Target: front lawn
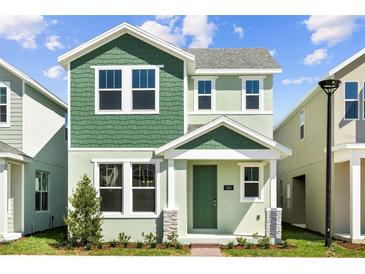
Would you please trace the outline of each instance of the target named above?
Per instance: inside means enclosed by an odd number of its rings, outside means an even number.
[[[0,244],[0,255],[91,255],[98,256],[102,255],[111,256],[182,256],[190,255],[190,251],[186,246],[181,249],[159,247],[155,248],[133,248],[111,247],[107,244],[104,244],[103,249],[94,248],[90,250],[86,250],[85,248],[76,248],[68,249],[65,247],[58,247],[59,243],[63,240],[65,230],[64,228],[60,228],[27,237],[24,237],[18,240],[5,244]]]
[[[258,257],[365,257],[365,245],[347,245],[340,241],[333,241],[332,247],[328,250],[324,245],[323,236],[309,231],[286,224],[283,224],[283,239],[288,241],[289,247],[287,248],[275,247],[271,247],[268,249],[222,249],[222,254],[225,256],[235,256]],[[352,248],[344,247],[348,246]]]

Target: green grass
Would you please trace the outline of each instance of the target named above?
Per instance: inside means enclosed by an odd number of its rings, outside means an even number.
[[[182,256],[191,255],[188,249],[161,249],[160,248],[152,249],[142,248],[144,249],[130,248],[124,248],[120,247],[99,249],[86,250],[83,248],[68,249],[62,248],[56,248],[57,243],[62,241],[64,233],[64,228],[60,228],[27,237],[24,237],[18,240],[5,244],[0,244],[0,255],[78,255],[82,256],[86,255],[101,256],[171,256]]]
[[[358,249],[349,249],[340,245],[338,241],[334,241],[330,249],[324,247],[324,243],[323,236],[298,228],[285,224],[283,225],[283,239],[289,243],[290,247],[287,249],[278,249],[274,248],[266,249],[223,249],[221,253],[225,256],[235,256],[258,257],[365,257],[365,245],[358,246]]]

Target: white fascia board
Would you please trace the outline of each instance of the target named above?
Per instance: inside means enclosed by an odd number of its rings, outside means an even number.
[[[31,162],[33,161],[32,158],[24,156],[19,155],[12,153],[7,152],[5,153],[0,153],[0,158],[4,158],[17,161],[24,162]]]
[[[365,148],[365,143],[343,143],[345,144],[340,144],[332,146],[332,151],[347,150],[364,150]]]
[[[226,117],[222,116],[182,136],[156,149],[155,152],[158,155],[182,145],[220,126],[224,126],[261,144],[265,146],[275,150],[281,153],[282,157],[289,156],[292,154],[292,150],[263,135],[257,132],[237,123]]]
[[[196,69],[193,74],[198,76],[199,75],[212,75],[210,74],[217,75],[227,75],[238,74],[236,75],[248,74],[252,75],[252,74],[256,75],[261,74],[270,74],[281,73],[283,69],[279,68],[275,68],[277,69]]]
[[[365,48],[363,48],[363,49],[359,51],[355,54],[350,57],[340,64],[331,70],[329,72],[329,76],[332,76],[339,71],[354,61],[360,57],[365,54]]]
[[[21,79],[26,83],[30,85],[34,88],[39,92],[66,110],[68,109],[68,107],[66,103],[51,92],[31,78],[19,70],[8,63],[4,60],[0,58],[0,65],[1,65],[6,69]]]
[[[97,48],[105,44],[122,35],[127,33],[141,40],[165,51],[180,59],[193,63],[195,62],[195,56],[165,41],[139,28],[133,26],[127,23],[123,23],[115,27],[88,41],[81,45],[58,57],[58,62],[66,69],[67,63]]]

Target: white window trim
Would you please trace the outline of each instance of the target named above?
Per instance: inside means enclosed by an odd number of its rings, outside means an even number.
[[[194,81],[194,108],[194,113],[211,113],[215,111],[216,109],[216,80],[219,76],[193,76],[192,78]],[[199,95],[198,92],[198,81],[211,81],[211,94],[209,95]],[[198,100],[199,96],[210,96],[211,98],[211,109],[202,109],[202,110],[198,108]]]
[[[36,210],[35,208],[35,213],[49,213],[50,211],[50,183],[51,185],[50,173],[46,171],[38,170],[36,170],[35,173],[34,178],[36,178],[36,174],[37,172],[44,173],[48,175],[48,179],[47,192],[48,193],[47,198],[47,210]],[[34,189],[35,191],[34,193],[38,192]],[[40,193],[44,192],[46,191],[43,191]],[[34,205],[35,207],[35,202]]]
[[[11,117],[10,118],[11,111],[10,113],[11,104],[11,100],[10,95],[11,97],[10,88],[10,82],[8,85],[3,82],[0,82],[0,87],[5,87],[7,92],[6,93],[7,100],[6,104],[7,110],[6,119],[7,117],[6,122],[0,122],[0,128],[9,127],[10,127],[10,123]]]
[[[264,179],[264,167],[263,163],[245,162],[247,163],[239,163],[240,169],[240,202],[243,203],[263,203],[264,201],[264,183],[263,185]],[[245,197],[244,195],[245,185],[245,181],[244,177],[245,173],[244,171],[245,167],[258,167],[259,169],[259,197]]]
[[[159,114],[160,80],[160,68],[164,66],[156,65],[110,65],[106,66],[92,66],[91,68],[95,70],[95,114],[103,115],[116,114]],[[132,102],[132,69],[155,69],[155,110],[134,110]],[[122,110],[100,110],[99,105],[99,70],[122,70],[122,89],[114,89],[117,90],[121,90],[122,94],[121,98],[122,100]]]
[[[242,91],[241,102],[242,112],[249,112],[253,113],[258,112],[263,112],[264,110],[264,80],[267,76],[240,76],[239,78],[241,79],[242,83]],[[259,82],[259,109],[246,109],[246,95],[247,97],[246,90],[246,81],[248,81],[249,80],[258,80]]]
[[[344,81],[343,90],[343,95],[344,101],[343,99],[344,105],[344,111],[343,113],[344,121],[355,121],[360,120],[360,107],[361,109],[360,102],[360,97],[359,93],[360,81],[356,80],[353,81],[349,80],[348,81]],[[351,102],[349,101],[356,102],[357,100],[358,104],[358,109],[357,118],[346,118],[346,102]],[[346,83],[357,83],[358,85],[357,95],[357,99],[346,99]]]
[[[305,139],[305,134],[306,136],[305,131],[305,109],[302,109],[299,113],[299,140],[301,140],[301,141]],[[301,128],[303,125],[303,138],[301,138]],[[302,112],[303,114],[303,122],[300,121],[300,118]]]
[[[99,168],[100,164],[123,164],[123,175],[122,200],[123,206],[122,208],[123,212],[102,212],[102,217],[107,219],[138,218],[158,218],[160,210],[160,159],[94,159],[92,160],[94,167],[94,186],[97,191],[99,197],[100,193],[100,189],[99,184],[100,172]],[[132,164],[154,164],[155,166],[156,179],[155,190],[155,212],[133,212],[133,208],[132,203],[133,203],[132,170]]]

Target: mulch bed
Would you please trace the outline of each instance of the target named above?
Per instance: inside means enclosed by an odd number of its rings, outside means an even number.
[[[345,248],[353,250],[358,250],[365,251],[365,245],[363,244],[358,244],[342,241],[336,241],[337,244]]]
[[[244,250],[253,250],[260,249],[258,250],[267,249],[289,249],[296,248],[293,246],[289,246],[284,248],[282,245],[270,245],[269,248],[263,248],[255,244],[256,245],[249,246],[251,247],[245,246],[240,246],[236,245],[231,248],[226,247],[228,246],[223,245],[222,244],[221,249],[227,249]]]

